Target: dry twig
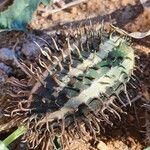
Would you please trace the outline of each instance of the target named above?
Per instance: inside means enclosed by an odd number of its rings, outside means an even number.
[[[61,8],[51,10],[45,9],[41,8],[43,9],[38,9],[43,12],[42,16],[47,16],[58,12],[68,8],[71,7],[72,7],[79,4],[87,1],[88,0],[76,0],[74,1],[69,3],[65,5]]]

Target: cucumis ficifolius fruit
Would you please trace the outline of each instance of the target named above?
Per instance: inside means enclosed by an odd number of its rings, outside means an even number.
[[[69,137],[73,137],[77,134],[84,135],[79,126],[84,123],[84,125],[96,138],[96,133],[99,133],[101,122],[106,122],[112,125],[112,123],[109,119],[109,112],[120,118],[119,112],[122,112],[121,108],[114,102],[117,101],[123,105],[130,104],[130,97],[127,91],[126,85],[130,84],[134,87],[134,83],[129,81],[134,80],[132,76],[135,63],[135,58],[134,51],[126,38],[117,35],[101,33],[101,29],[97,30],[90,29],[83,33],[72,34],[70,33],[65,34],[59,33],[55,36],[51,38],[51,42],[46,48],[41,48],[37,42],[33,41],[40,49],[40,53],[36,61],[30,64],[13,57],[20,68],[28,77],[28,82],[23,80],[19,81],[16,79],[6,81],[6,87],[9,85],[7,98],[10,99],[8,107],[6,107],[4,111],[5,116],[9,117],[13,120],[12,122],[17,125],[24,124],[28,129],[28,131],[23,138],[29,143],[29,148],[35,148],[39,146],[44,150],[47,149],[51,149],[55,145],[54,142],[55,137],[59,137],[61,141],[61,146],[66,146],[69,141]],[[122,99],[120,93],[124,93],[125,99]],[[19,120],[16,123],[15,120]]]

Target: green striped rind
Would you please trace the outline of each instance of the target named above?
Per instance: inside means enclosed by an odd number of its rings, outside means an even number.
[[[38,122],[37,126],[41,123],[45,122],[44,120],[52,121],[56,119],[62,119],[66,117],[69,113],[73,113],[78,110],[78,107],[82,104],[90,105],[91,101],[96,98],[100,101],[108,101],[109,103],[109,98],[114,94],[118,95],[119,92],[125,88],[126,83],[129,82],[130,77],[132,73],[132,71],[134,67],[134,52],[133,50],[124,39],[123,39],[116,36],[112,38],[114,39],[108,40],[100,45],[100,50],[96,53],[95,58],[91,59],[89,58],[85,61],[91,61],[87,67],[87,71],[83,70],[85,69],[83,64],[80,64],[80,69],[77,67],[75,71],[77,73],[71,74],[77,77],[81,76],[90,78],[92,79],[88,81],[84,77],[82,81],[77,81],[72,87],[80,89],[76,96],[73,95],[75,94],[70,94],[70,98],[69,100],[60,110],[50,113],[47,114],[47,118],[42,119]],[[63,83],[62,87],[65,88],[66,85],[70,79],[71,75],[69,72],[68,75],[62,79]],[[97,109],[101,106],[95,107],[91,106],[94,108],[92,109]],[[68,94],[72,92],[73,91],[69,91]],[[104,99],[104,95],[108,98],[106,99],[105,97]],[[93,69],[93,68],[97,68],[98,69]]]

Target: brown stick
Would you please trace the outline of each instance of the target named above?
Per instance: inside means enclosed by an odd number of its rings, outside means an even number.
[[[39,10],[44,12],[43,15],[44,16],[45,16],[56,13],[70,7],[72,7],[79,4],[87,1],[88,0],[78,0],[71,2],[65,5],[64,7],[56,9],[51,10],[39,9]]]

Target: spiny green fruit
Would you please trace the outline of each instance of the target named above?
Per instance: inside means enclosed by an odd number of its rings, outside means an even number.
[[[54,130],[56,130],[57,120],[61,121],[59,126],[62,126],[62,131],[68,123],[65,119],[69,116],[73,114],[78,113],[84,114],[84,108],[79,108],[83,105],[85,105],[95,114],[99,113],[103,116],[101,118],[107,122],[107,123],[111,123],[108,116],[104,111],[109,111],[114,114],[120,117],[116,110],[122,111],[118,106],[114,104],[114,101],[117,97],[124,105],[124,103],[119,96],[120,92],[124,91],[128,100],[130,99],[126,90],[126,85],[130,78],[134,65],[134,52],[132,48],[128,44],[125,40],[119,37],[115,36],[111,40],[109,39],[104,42],[100,44],[100,47],[98,51],[89,52],[88,57],[87,54],[88,52],[86,50],[80,51],[74,50],[72,53],[72,58],[69,58],[72,63],[72,67],[67,70],[63,68],[63,63],[61,63],[62,67],[60,71],[56,74],[57,78],[51,79],[58,83],[55,85],[50,85],[49,90],[48,96],[39,93],[39,97],[44,97],[56,103],[58,109],[52,109],[50,105],[54,105],[50,101],[49,107],[45,116],[36,122],[35,131],[42,130],[43,126],[47,126],[47,131],[51,130],[50,128],[54,125]],[[53,124],[52,126],[48,126],[49,124]],[[50,134],[54,134],[53,132]]]
[[[89,105],[93,110],[93,111],[97,111],[92,105],[93,98],[97,101],[102,102],[109,101],[109,98],[115,94],[118,95],[119,92],[124,89],[126,84],[129,80],[134,66],[134,53],[132,48],[128,45],[124,39],[120,39],[120,37],[115,37],[111,40],[109,40],[100,45],[100,51],[92,53],[85,59],[83,54],[87,51],[82,52],[81,56],[83,57],[82,63],[79,63],[76,67],[71,69],[66,75],[60,78],[60,81],[58,91],[56,86],[54,92],[57,92],[57,96],[56,99],[61,96],[64,92],[68,98],[68,101],[64,105],[64,106],[57,111],[52,112],[48,113],[47,117],[39,121],[38,124],[42,123],[47,120],[48,121],[53,121],[58,118],[61,119],[65,117],[68,113],[72,113],[77,111],[79,106],[83,104]],[[118,39],[119,43],[116,42]],[[61,76],[61,71],[59,75]],[[97,105],[103,105],[99,104]],[[75,61],[77,60],[72,60]],[[125,92],[126,94],[126,89]]]
[[[61,146],[66,145],[72,135],[80,134],[84,134],[80,127],[81,124],[85,123],[85,125],[94,136],[98,133],[101,125],[101,121],[105,121],[110,124],[108,113],[109,112],[120,118],[118,111],[122,109],[114,103],[117,98],[124,106],[126,103],[130,103],[130,98],[127,91],[126,86],[130,82],[134,65],[134,51],[126,39],[116,36],[103,36],[97,31],[90,30],[84,34],[68,35],[61,40],[58,38],[60,35],[56,38],[51,37],[51,44],[49,48],[41,49],[41,54],[38,59],[40,61],[29,65],[24,62],[18,62],[22,66],[20,67],[29,77],[30,81],[32,80],[29,85],[23,85],[17,81],[14,83],[9,81],[16,91],[9,90],[9,99],[11,99],[9,106],[5,110],[8,117],[11,116],[14,120],[16,119],[21,120],[20,124],[24,124],[28,129],[27,133],[25,137],[31,148],[35,148],[41,146],[43,150],[50,149],[54,145],[53,141],[56,136],[61,138]],[[123,92],[127,100],[122,99],[121,93]],[[26,94],[28,90],[30,94]],[[35,44],[39,45],[35,41]],[[90,113],[92,117],[89,116]]]

